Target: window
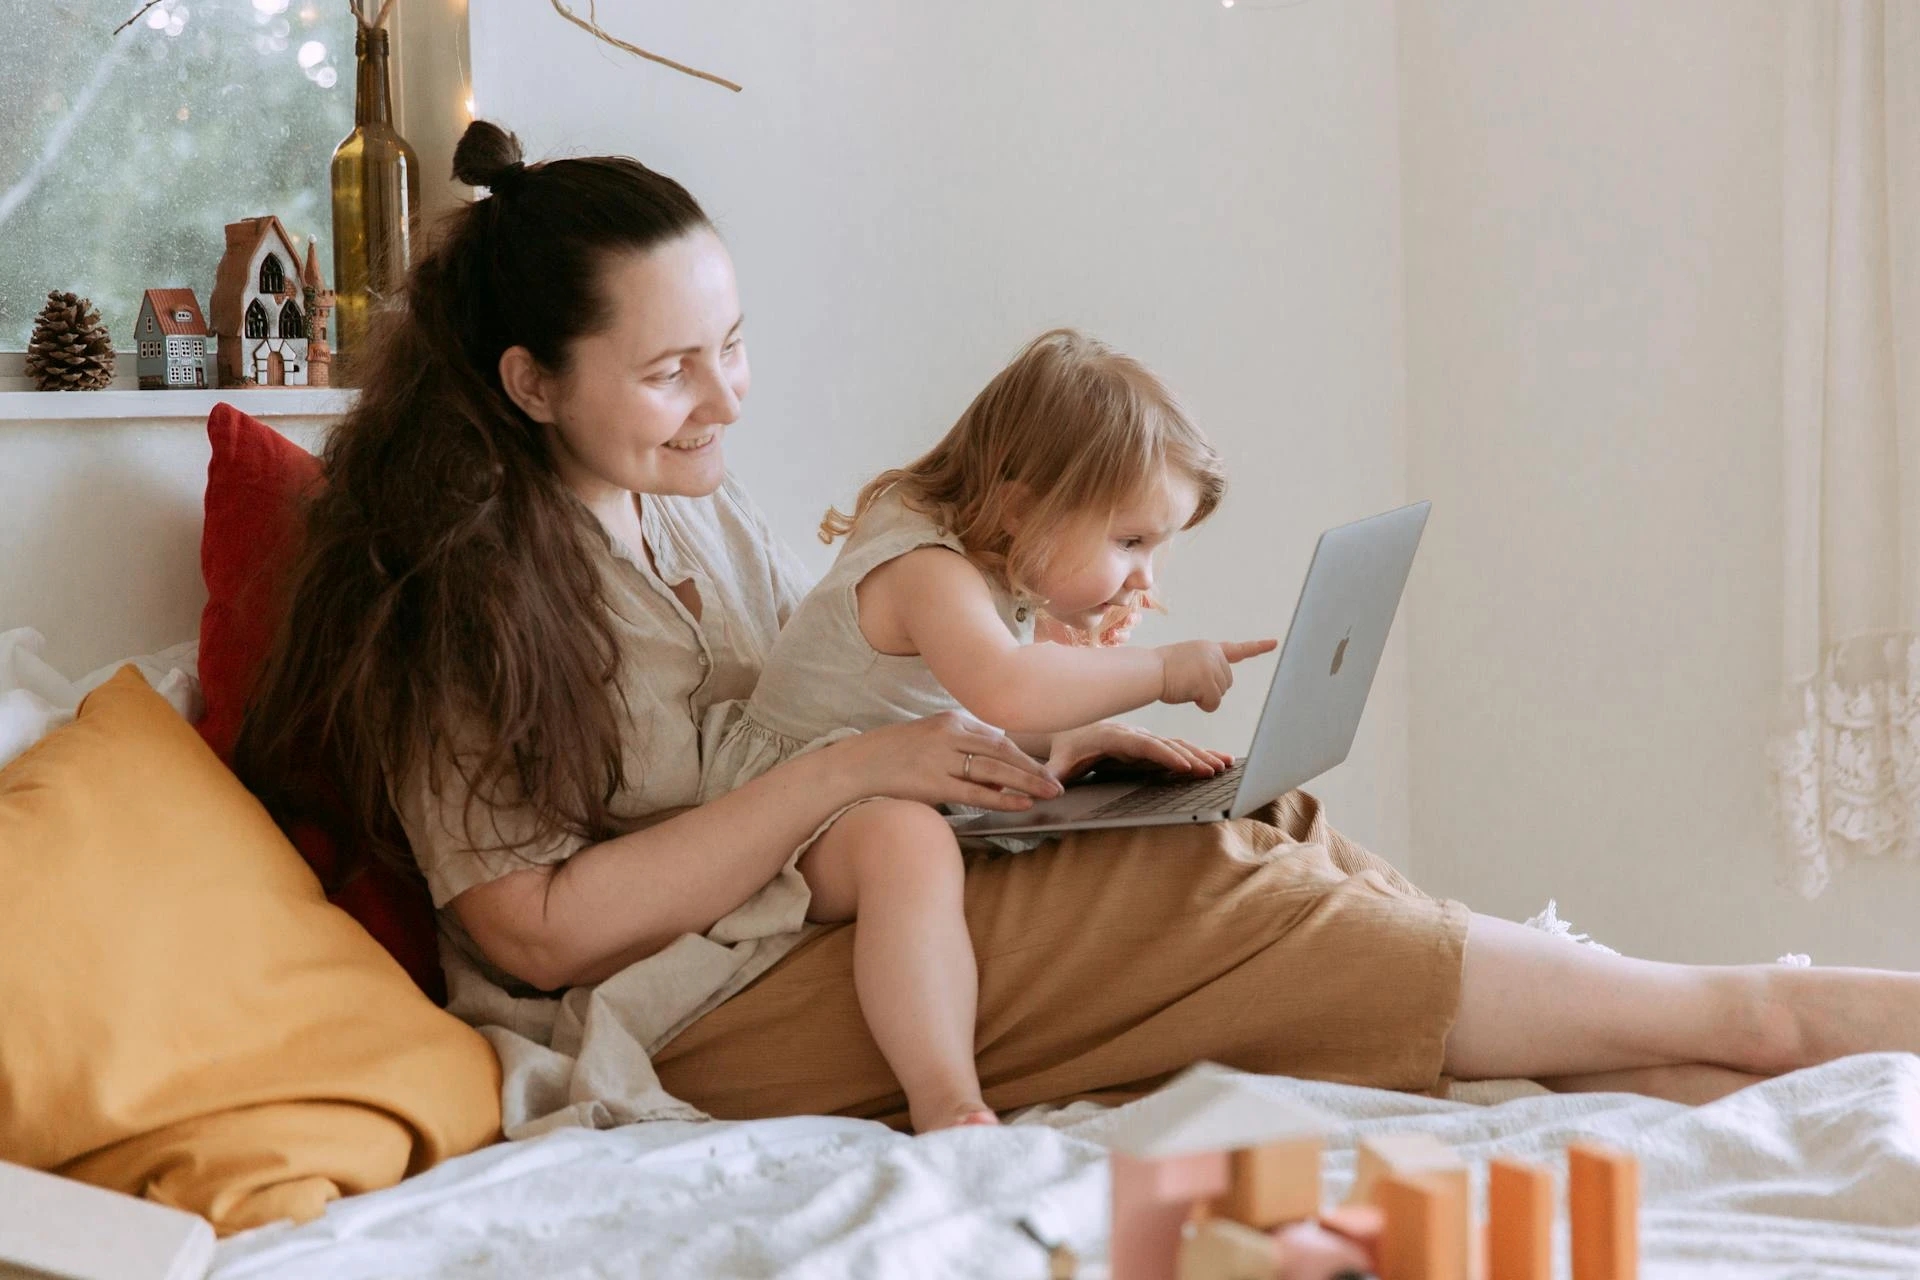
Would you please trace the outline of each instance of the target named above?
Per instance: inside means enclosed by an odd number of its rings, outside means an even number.
[[[298,307],[291,299],[283,304],[279,316],[279,337],[284,339],[305,338],[305,329],[304,320]]]
[[[277,255],[269,252],[263,260],[260,267],[258,286],[259,292],[268,296],[278,295],[284,286],[285,278],[283,270]]]
[[[255,298],[249,304],[246,310],[244,322],[245,336],[249,338],[264,338],[268,336],[268,322],[266,313],[259,299]]]
[[[7,5],[0,48],[0,117],[10,124],[0,143],[0,350],[22,351],[48,290],[71,290],[94,301],[117,345],[127,346],[145,288],[190,286],[206,307],[229,221],[264,213],[276,213],[299,242],[314,234],[327,263],[331,248],[329,170],[332,150],[352,127],[353,20],[345,0],[164,0],[117,37],[112,30],[138,10],[142,0],[38,0]]]

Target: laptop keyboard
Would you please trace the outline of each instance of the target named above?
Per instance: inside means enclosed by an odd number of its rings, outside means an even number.
[[[1209,778],[1143,785],[1100,806],[1083,816],[1092,819],[1152,816],[1227,809],[1236,794],[1244,766],[1238,762],[1225,772]]]

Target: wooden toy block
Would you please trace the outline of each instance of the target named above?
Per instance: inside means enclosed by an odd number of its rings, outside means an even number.
[[[1384,1213],[1375,1205],[1342,1205],[1320,1213],[1319,1223],[1328,1230],[1359,1245],[1369,1256],[1371,1267],[1377,1268],[1379,1249],[1385,1222]]]
[[[1465,1208],[1448,1182],[1425,1175],[1400,1176],[1389,1174],[1379,1177],[1371,1190],[1386,1219],[1378,1256],[1380,1280],[1468,1280]]]
[[[1467,1182],[1467,1166],[1449,1146],[1430,1135],[1422,1133],[1400,1133],[1365,1137],[1358,1143],[1354,1181],[1347,1199],[1348,1204],[1373,1204],[1372,1189],[1379,1177],[1389,1174],[1397,1176],[1436,1175],[1457,1178],[1464,1201]]]
[[[1627,1153],[1597,1144],[1579,1143],[1568,1145],[1568,1176],[1573,1280],[1636,1280],[1638,1272],[1638,1220],[1639,1181],[1637,1161]]]
[[[1182,1229],[1197,1201],[1203,1209],[1230,1190],[1230,1152],[1319,1138],[1331,1125],[1322,1114],[1272,1097],[1243,1080],[1201,1065],[1128,1110],[1109,1135],[1112,1181],[1111,1280],[1171,1280],[1182,1237]]]
[[[1194,1200],[1210,1201],[1228,1189],[1228,1154],[1218,1151],[1154,1159],[1113,1152],[1110,1161],[1112,1183],[1111,1280],[1171,1280],[1183,1228]]]
[[[1270,1230],[1292,1222],[1314,1219],[1320,1208],[1322,1140],[1317,1135],[1281,1141],[1231,1152],[1229,1190],[1214,1205],[1215,1213],[1258,1230]]]
[[[1451,1265],[1461,1277],[1473,1274],[1468,1216],[1472,1205],[1468,1166],[1450,1147],[1428,1134],[1405,1133],[1374,1136],[1362,1140],[1358,1146],[1354,1192],[1349,1198],[1349,1204],[1379,1203],[1376,1191],[1379,1181],[1387,1176],[1431,1182],[1445,1189],[1450,1214],[1457,1219],[1457,1225],[1449,1230],[1448,1239],[1457,1241],[1458,1256]]]
[[[1272,1235],[1226,1218],[1207,1218],[1187,1226],[1179,1243],[1177,1280],[1278,1280],[1280,1255],[1278,1243]]]
[[[1551,1247],[1555,1208],[1553,1174],[1543,1167],[1516,1161],[1492,1159],[1488,1166],[1487,1280],[1552,1280]]]

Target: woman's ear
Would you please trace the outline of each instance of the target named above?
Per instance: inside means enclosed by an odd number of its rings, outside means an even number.
[[[523,346],[512,346],[501,354],[498,370],[503,388],[510,399],[537,424],[552,425],[556,420],[550,378],[531,352]]]

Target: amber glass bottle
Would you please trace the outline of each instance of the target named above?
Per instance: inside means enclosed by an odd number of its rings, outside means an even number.
[[[354,130],[335,148],[331,168],[336,330],[335,349],[344,354],[349,371],[359,353],[373,306],[400,287],[408,268],[419,205],[418,161],[414,150],[393,128],[388,63],[388,31],[361,26],[356,37],[357,71]]]

